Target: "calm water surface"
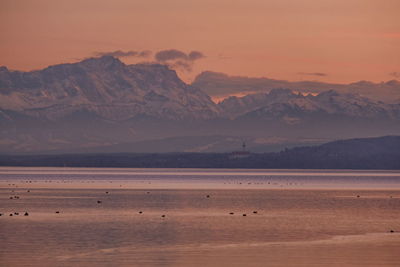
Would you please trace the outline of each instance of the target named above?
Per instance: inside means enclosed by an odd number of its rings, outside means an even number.
[[[118,169],[42,168],[0,168],[0,266],[246,266],[400,266],[400,173],[389,171],[329,171],[249,170]]]

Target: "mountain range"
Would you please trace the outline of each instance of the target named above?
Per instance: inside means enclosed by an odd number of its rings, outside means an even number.
[[[318,144],[334,139],[395,134],[400,134],[400,101],[396,101],[396,93],[400,92],[399,82],[393,81],[377,85],[383,93],[371,95],[371,82],[368,88],[353,85],[349,87],[324,84],[314,82],[297,84],[288,82],[267,86],[264,79],[236,78],[232,79],[228,76],[209,72],[200,74],[192,84],[186,84],[168,66],[157,64],[141,64],[127,65],[112,56],[90,58],[76,63],[55,65],[44,69],[30,72],[12,71],[0,66],[0,153],[116,152],[173,152],[180,151],[203,152],[229,151],[239,148],[244,140],[252,151],[272,151],[303,144]],[[250,94],[241,97],[231,96],[218,103],[213,102],[211,97],[237,92],[239,87]],[[253,89],[245,87],[255,83]]]
[[[379,101],[390,103],[400,103],[400,82],[397,80],[393,80],[377,83],[366,81],[362,81],[346,84],[327,83],[318,81],[302,81],[292,82],[284,80],[280,80],[267,78],[259,78],[236,76],[230,76],[226,74],[217,72],[205,71],[196,77],[192,85],[202,89],[205,92],[214,98],[225,98],[230,95],[238,94],[242,95],[246,94],[265,93],[273,89],[280,88],[290,89],[296,92],[317,94],[329,90],[335,90],[336,92],[346,94],[346,93],[357,94]]]

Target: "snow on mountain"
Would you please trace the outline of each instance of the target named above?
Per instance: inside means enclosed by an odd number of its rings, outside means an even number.
[[[356,118],[369,118],[400,119],[400,104],[386,104],[382,102],[376,101],[354,94],[341,94],[332,90],[323,92],[317,95],[310,94],[306,95],[294,92],[288,89],[275,89],[265,94],[253,94],[242,97],[230,97],[219,103],[223,113],[230,118],[245,117],[273,117],[280,118],[290,116],[293,118],[302,116],[306,114],[314,114],[339,115]]]
[[[240,140],[245,135],[249,140],[280,137],[293,142],[302,138],[331,140],[341,138],[377,135],[398,134],[400,130],[400,104],[387,104],[355,94],[333,91],[320,90],[318,95],[305,93],[313,90],[281,89],[271,89],[266,93],[250,94],[243,97],[230,97],[216,105],[199,85],[189,85],[180,80],[174,71],[163,65],[157,64],[143,64],[127,65],[110,55],[98,58],[90,58],[77,63],[57,65],[31,72],[11,71],[4,67],[0,67],[0,151],[16,152],[53,151],[70,151],[90,149],[98,147],[120,147],[128,143],[133,144],[126,150],[135,152],[140,141],[150,146],[147,151],[158,151],[160,142],[146,142],[152,140],[164,140],[173,152],[175,146],[186,150],[192,147],[206,148],[218,141],[205,144],[202,139],[209,136],[228,136],[234,136]],[[258,87],[253,90],[248,83],[241,78],[232,81],[229,77],[222,75],[214,75],[214,79],[202,81],[210,88],[218,88],[218,84],[211,85],[214,80],[229,80],[233,86],[239,84],[249,92],[262,90],[266,80],[255,81]],[[196,136],[194,145],[179,138],[171,148],[170,139],[181,136]],[[384,85],[397,88],[399,82],[393,81]],[[364,87],[370,85],[358,82],[354,87]],[[278,81],[274,81],[274,88],[286,88],[279,85]]]
[[[90,58],[77,63],[55,65],[42,70],[29,72],[11,71],[4,67],[0,68],[0,108],[4,110],[12,110],[36,117],[45,117],[53,120],[80,111],[88,111],[106,119],[117,120],[124,120],[140,115],[177,120],[184,119],[207,119],[216,117],[219,111],[217,106],[211,101],[210,97],[198,89],[190,86],[181,81],[174,71],[163,65],[157,64],[146,64],[126,65],[116,58],[109,56],[98,58]]]
[[[230,95],[243,94],[267,93],[272,90],[278,88],[286,88],[298,92],[307,93],[319,93],[330,90],[345,94],[350,93],[355,93],[367,97],[371,99],[383,101],[387,103],[400,103],[400,82],[396,80],[392,80],[384,82],[376,83],[365,81],[361,81],[348,84],[342,84],[328,83],[316,81],[290,81],[273,79],[264,77],[260,78],[239,76],[229,76],[228,74],[206,71],[197,76],[192,85],[196,86],[214,98],[224,98]]]
[[[400,104],[386,104],[382,102],[378,101],[374,101],[370,99],[360,96],[356,94],[340,94],[334,91],[327,91],[323,92],[316,96],[310,96],[320,107],[323,110],[329,114],[341,114],[346,115],[351,117],[372,118],[400,119]]]
[[[255,94],[251,94],[241,97],[232,96],[224,100],[218,104],[221,108],[223,116],[225,116],[233,119],[238,116],[257,109],[274,103],[281,102],[287,102],[291,99],[299,97],[288,89],[273,89],[270,93],[264,94],[265,93]]]
[[[13,111],[33,117],[54,120],[70,116],[71,114],[90,113],[107,120],[120,121],[141,116],[173,120],[205,120],[217,118],[226,118],[233,119],[251,112],[255,116],[260,116],[264,113],[270,116],[284,116],[285,112],[289,113],[316,112],[366,118],[399,118],[399,104],[386,104],[366,98],[356,94],[340,93],[331,90],[322,92],[317,95],[306,95],[296,92],[291,89],[273,89],[266,93],[251,94],[243,97],[229,97],[217,105],[198,87],[187,85],[177,76],[175,72],[164,65],[156,64],[145,64],[127,65],[112,56],[104,56],[99,58],[90,58],[77,63],[55,65],[41,70],[28,72],[10,71],[5,67],[0,67],[0,110],[7,111]],[[359,82],[351,85],[361,87],[369,82]],[[397,81],[391,81],[390,85],[397,86]],[[218,76],[217,79],[227,78]]]

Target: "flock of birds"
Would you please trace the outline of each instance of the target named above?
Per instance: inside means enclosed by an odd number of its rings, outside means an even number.
[[[253,183],[249,182],[224,182],[224,184],[240,184],[238,185],[246,184],[250,185]],[[14,194],[8,198],[11,200],[19,200],[20,196]],[[20,214],[19,212],[18,212],[9,213],[9,217],[21,215]],[[14,188],[19,188],[17,187],[19,186],[14,183],[9,183],[8,185]],[[274,182],[266,182],[266,184],[279,185],[278,183]],[[298,183],[287,182],[287,185],[298,185]],[[251,213],[257,216],[258,212],[259,211],[255,210]],[[23,216],[29,216],[29,214],[26,210],[23,214]],[[103,204],[102,200],[97,200],[97,204]],[[208,199],[212,197],[208,193],[205,197]],[[60,210],[56,210],[54,214],[60,214]],[[166,214],[162,214],[160,218],[166,218]],[[390,234],[396,232],[392,229],[389,230]],[[255,182],[252,184],[264,184],[261,182]],[[46,180],[45,183],[50,183],[53,181],[49,180]],[[242,213],[242,216],[245,217],[247,216],[247,213]],[[235,215],[235,213],[233,212],[229,212],[229,215]],[[145,213],[141,210],[137,212],[140,214]],[[11,189],[11,193],[15,193],[15,189]],[[26,183],[32,183],[32,181],[23,181]],[[105,190],[105,194],[110,194],[110,192]],[[357,198],[361,198],[360,194],[355,196]],[[6,215],[4,213],[0,212],[0,216]],[[66,183],[69,181],[62,180],[61,182]],[[32,191],[28,189],[26,192],[29,193]],[[146,191],[146,194],[150,194],[150,191]],[[57,184],[61,181],[56,181]],[[284,185],[280,184],[281,188]],[[394,198],[391,195],[390,198]],[[148,182],[149,184],[152,182]],[[109,182],[112,183],[112,181]],[[122,187],[122,185],[119,186]],[[90,181],[93,182],[95,181]]]
[[[17,195],[12,195],[14,196],[10,196],[9,199],[19,199],[21,198]],[[19,212],[13,212],[15,213],[10,213],[9,216],[15,216],[19,215]],[[101,204],[103,203],[102,200],[97,200],[97,204]],[[27,211],[22,215],[26,216],[29,216],[29,213]],[[163,218],[167,217],[166,216],[164,213],[160,216]],[[212,196],[208,194],[204,197],[209,198]],[[256,211],[251,212],[254,214],[258,214],[258,211],[254,210]],[[236,213],[232,212],[229,212],[229,215],[233,215]],[[110,193],[109,191],[105,191],[105,194],[109,194]],[[55,211],[56,214],[60,214],[60,211]],[[142,211],[137,212],[140,214],[141,214],[145,213]],[[243,216],[247,216],[246,212],[241,215]],[[146,194],[150,194],[150,191],[146,191]],[[32,191],[28,190],[25,192],[29,193]],[[4,214],[0,212],[0,216],[3,216]],[[14,184],[10,184],[8,185],[15,186],[15,184]],[[11,192],[13,193],[16,191],[12,190]]]

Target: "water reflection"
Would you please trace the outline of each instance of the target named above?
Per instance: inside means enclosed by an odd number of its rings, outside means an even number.
[[[399,180],[393,175],[386,180],[378,177],[358,175],[339,179],[347,187],[343,189],[324,183],[325,176],[313,176],[313,182],[317,181],[326,188],[309,188],[309,180],[296,177],[269,177],[264,179],[236,175],[234,179],[216,179],[211,182],[209,176],[204,179],[182,176],[173,181],[148,179],[138,175],[126,180],[113,179],[116,175],[105,176],[100,179],[83,173],[66,177],[64,173],[24,175],[17,173],[0,174],[0,240],[0,258],[3,266],[221,266],[227,264],[234,266],[265,266],[266,262],[274,266],[308,266],[313,265],[336,266],[359,266],[365,264],[376,266],[398,266],[400,261],[400,199]],[[381,187],[390,189],[370,189],[379,180]],[[205,188],[199,188],[198,184],[207,184]],[[29,211],[29,216],[22,216],[25,211]],[[7,216],[17,211],[19,215]],[[350,183],[355,186],[347,188]],[[20,196],[13,199],[9,196]]]

